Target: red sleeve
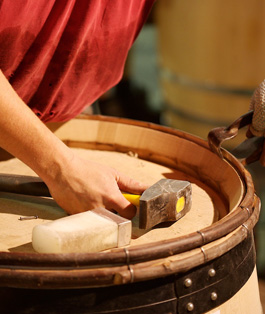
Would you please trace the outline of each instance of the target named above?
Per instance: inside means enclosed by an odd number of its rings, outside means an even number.
[[[43,121],[65,121],[71,119],[82,111],[84,107],[92,103],[121,79],[128,52],[145,21],[155,0],[128,0],[124,1],[116,0],[22,0],[18,1],[2,0],[0,8],[0,68],[21,97]]]

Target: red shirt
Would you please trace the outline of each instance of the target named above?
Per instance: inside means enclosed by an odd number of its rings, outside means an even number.
[[[144,23],[155,0],[18,0],[14,1],[6,0],[0,0],[0,68],[18,94],[44,122],[69,120],[81,112],[85,106],[91,104],[121,79],[126,58],[129,50]]]

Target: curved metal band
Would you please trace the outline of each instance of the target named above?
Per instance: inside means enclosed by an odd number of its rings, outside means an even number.
[[[203,232],[199,230],[196,232],[201,235],[203,243],[204,245],[205,243],[205,236]]]
[[[130,283],[133,283],[134,281],[134,271],[132,267],[131,267],[129,263],[130,263],[130,257],[129,252],[127,248],[124,248],[125,255],[126,259],[125,262],[127,266],[130,273]]]
[[[125,262],[128,266],[129,265],[130,259],[129,252],[127,248],[124,248],[125,256]]]
[[[206,263],[208,259],[207,258],[206,252],[205,251],[203,247],[200,247],[202,254],[203,252],[204,259],[204,263]]]
[[[250,231],[247,225],[245,224],[246,223],[242,224],[242,228],[243,227],[247,230],[248,234]]]
[[[130,273],[131,276],[130,283],[133,283],[134,281],[134,272],[133,268],[129,265],[128,264],[128,269]]]
[[[251,215],[251,212],[249,208],[247,207],[241,206],[239,207],[246,210],[248,214],[248,219]]]

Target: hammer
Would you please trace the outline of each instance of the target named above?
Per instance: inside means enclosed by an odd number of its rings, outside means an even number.
[[[123,193],[124,197],[133,204],[139,208],[139,229],[148,229],[162,222],[171,221],[176,221],[186,214],[191,209],[191,195],[192,191],[190,182],[170,179],[161,179],[142,193],[142,195],[138,195]],[[51,197],[51,195],[47,186],[39,177],[8,174],[0,174],[0,191],[5,192],[36,196]]]
[[[139,208],[139,229],[148,229],[160,223],[170,221],[177,221],[189,211],[191,207],[191,195],[192,191],[190,182],[170,179],[161,179],[146,190],[140,195],[123,194],[127,200]]]
[[[126,199],[139,208],[139,229],[149,229],[162,222],[171,221],[176,221],[185,215],[191,209],[191,195],[192,191],[190,182],[170,179],[162,179],[150,187],[141,195],[123,194]],[[72,223],[73,219],[77,223],[77,217],[80,217],[78,224],[79,228],[76,232],[80,232],[81,225],[86,218],[88,224],[90,220],[94,220],[93,226],[97,226],[95,221],[99,219],[98,224],[105,222],[100,220],[103,216],[106,219],[106,223],[112,220],[115,226],[114,228],[118,233],[114,244],[103,245],[103,249],[97,247],[93,250],[96,251],[117,246],[123,246],[129,244],[130,240],[129,234],[131,233],[131,221],[113,214],[103,208],[102,208],[62,218],[43,225],[48,225],[51,227],[42,229],[42,225],[36,226],[33,231],[33,234],[41,234],[45,231],[44,243],[48,243],[47,236],[53,233],[49,228],[55,229],[59,222],[59,229],[61,230],[60,222],[57,221],[63,220],[66,225],[69,223],[69,230],[76,227]],[[41,179],[37,177],[5,174],[0,174],[0,191],[5,192],[29,195],[50,197],[51,196],[47,186]],[[122,241],[120,237],[128,239]],[[85,225],[83,228],[88,229]],[[58,251],[56,248],[54,252]],[[68,243],[69,250],[69,240]]]

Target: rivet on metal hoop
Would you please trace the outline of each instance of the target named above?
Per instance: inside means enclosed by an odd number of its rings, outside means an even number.
[[[205,237],[203,232],[199,230],[196,232],[201,235],[203,243],[204,245],[205,243]]]
[[[216,292],[212,292],[211,295],[211,300],[213,301],[217,300],[218,296]]]
[[[216,274],[216,272],[214,268],[210,268],[212,269],[209,269],[208,274],[210,277],[214,277]]]
[[[189,287],[192,285],[192,280],[190,278],[186,278],[184,281],[184,286],[188,288]]]
[[[207,262],[207,257],[205,251],[203,247],[200,247],[201,250],[204,256],[204,262]]]
[[[186,306],[187,311],[191,312],[192,311],[194,310],[194,306],[193,303],[189,302]]]

